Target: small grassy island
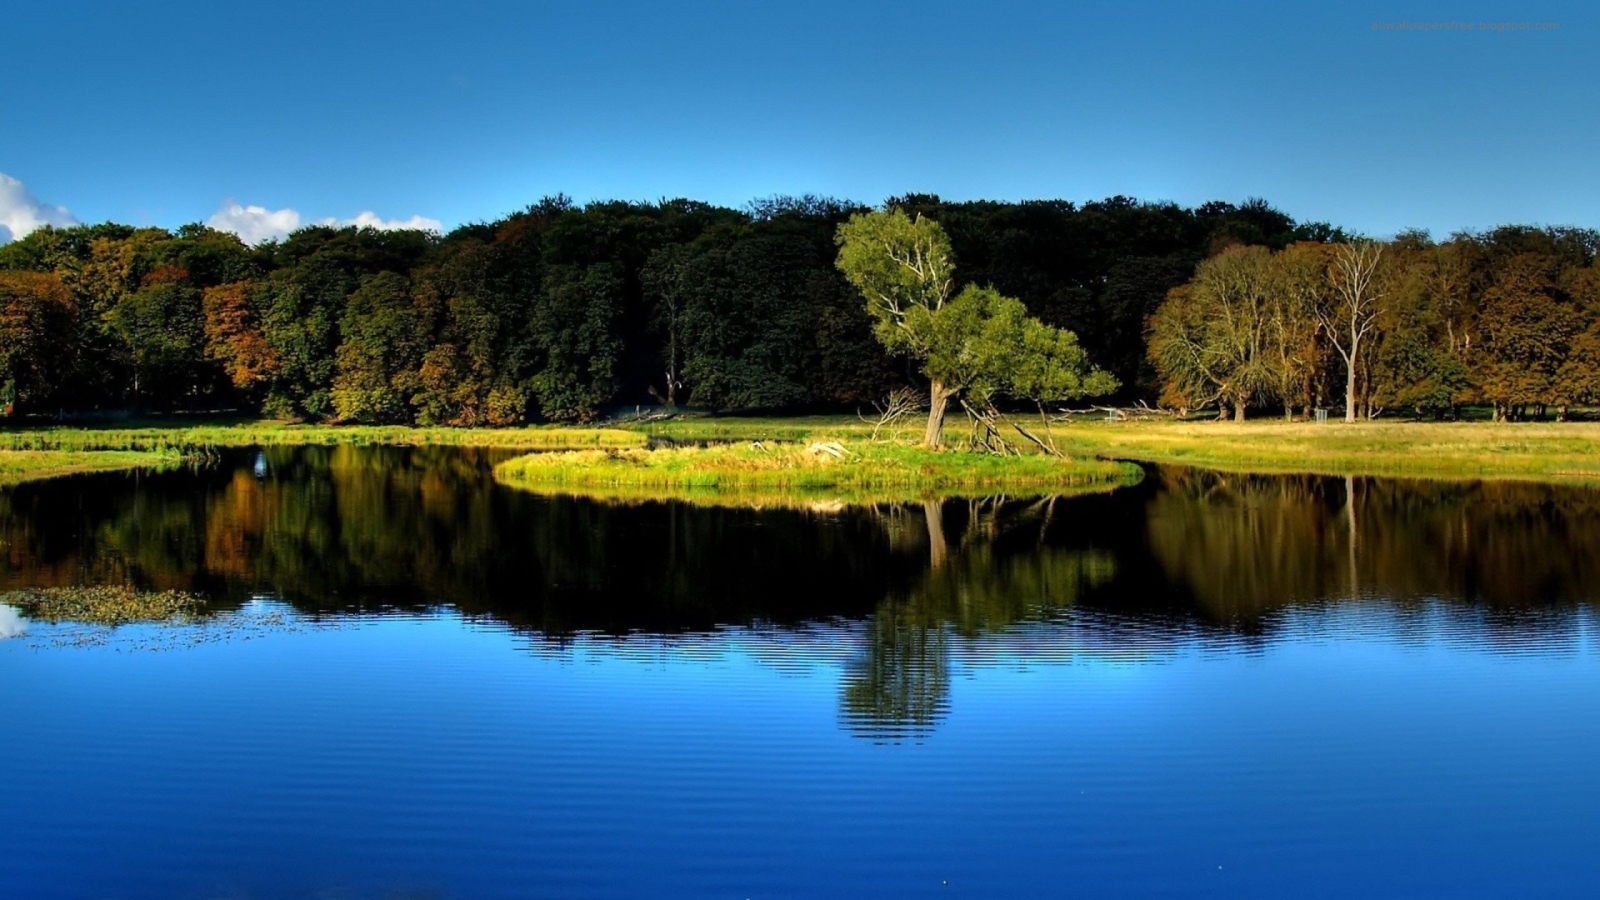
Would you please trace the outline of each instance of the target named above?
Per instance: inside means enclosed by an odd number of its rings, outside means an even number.
[[[1106,489],[1139,481],[1142,472],[1132,464],[1087,459],[1071,460],[1040,454],[1002,456],[975,452],[929,450],[899,442],[819,439],[796,442],[753,441],[718,446],[568,451],[522,455],[498,466],[495,477],[508,485],[544,494],[568,494],[624,500],[680,499],[704,503],[777,503],[787,501],[881,502],[1007,492],[1066,493]]]

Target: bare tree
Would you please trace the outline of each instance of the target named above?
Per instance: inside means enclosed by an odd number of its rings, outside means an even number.
[[[1329,341],[1345,362],[1347,370],[1345,420],[1353,423],[1357,418],[1357,388],[1363,341],[1377,328],[1383,297],[1383,286],[1381,282],[1382,245],[1369,239],[1338,245],[1329,268],[1331,287],[1329,302],[1317,308],[1317,317]]]

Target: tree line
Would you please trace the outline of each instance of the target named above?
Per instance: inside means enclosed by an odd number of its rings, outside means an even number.
[[[1490,405],[1495,419],[1564,418],[1572,406],[1600,401],[1600,271],[1595,265],[1600,233],[1572,228],[1505,227],[1483,234],[1458,234],[1438,243],[1422,232],[1404,232],[1391,241],[1298,242],[1277,251],[1261,246],[1228,248],[1198,265],[1193,279],[1173,291],[1149,321],[1149,355],[1160,377],[1162,402],[1181,409],[1214,406],[1242,421],[1249,406],[1274,407],[1286,417],[1318,407],[1342,407],[1347,421],[1398,409],[1420,417],[1457,416],[1466,404]]]
[[[855,409],[910,383],[926,392],[940,365],[884,305],[871,303],[869,267],[841,267],[841,227],[872,210],[826,197],[770,198],[736,209],[690,201],[573,203],[558,195],[497,221],[465,225],[447,234],[314,226],[256,247],[198,224],[171,230],[111,224],[42,229],[0,248],[0,410],[39,415],[104,410],[220,410],[328,421],[472,425],[591,420],[616,407],[660,403],[723,411]],[[948,202],[927,194],[889,199],[881,210],[937,225],[951,262],[938,303],[963,298],[943,320],[1037,345],[1036,363],[1071,359],[1075,382],[1054,368],[1003,380],[961,358],[969,384],[949,397],[977,401],[1031,394],[1115,390],[1118,400],[1166,398],[1197,407],[1239,397],[1246,405],[1283,404],[1291,392],[1269,386],[1264,356],[1239,367],[1227,390],[1153,352],[1176,304],[1188,303],[1195,344],[1213,343],[1211,269],[1245,258],[1275,260],[1348,245],[1349,235],[1324,223],[1300,223],[1261,200],[1187,207],[1115,197],[1102,201]],[[1382,248],[1381,320],[1356,356],[1356,381],[1369,410],[1396,404],[1389,374],[1412,344],[1432,350],[1438,332],[1468,348],[1459,357],[1475,390],[1488,349],[1527,341],[1525,320],[1555,313],[1486,299],[1513,293],[1511,274],[1498,274],[1514,237],[1557,262],[1514,277],[1553,286],[1548,301],[1578,324],[1562,345],[1562,367],[1588,325],[1570,282],[1594,260],[1592,232],[1513,230],[1434,244],[1409,235]],[[1464,256],[1463,313],[1398,316],[1395,261],[1428,254]],[[1341,372],[1321,320],[1307,340],[1313,362],[1295,364],[1293,406],[1323,403]],[[1203,351],[1207,373],[1233,372]]]

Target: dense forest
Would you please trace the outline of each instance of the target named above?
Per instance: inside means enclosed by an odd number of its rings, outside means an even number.
[[[110,224],[39,230],[0,248],[0,408],[8,414],[226,410],[326,421],[476,425],[588,420],[634,404],[676,404],[714,411],[855,409],[922,378],[913,361],[885,350],[861,293],[837,266],[839,227],[866,207],[822,198],[772,198],[736,210],[691,201],[574,203],[556,196],[496,222],[465,225],[448,234],[314,226],[252,248],[231,234],[192,224],[172,231]],[[1573,229],[1508,228],[1436,242],[1410,233],[1382,245],[1359,241],[1324,223],[1299,223],[1262,201],[1189,207],[1117,197],[1098,202],[949,202],[910,194],[885,205],[942,225],[954,254],[957,290],[980,285],[1017,299],[1039,322],[1073,332],[1090,360],[1116,380],[1119,401],[1300,411],[1353,398],[1352,415],[1394,409],[1448,412],[1465,403],[1490,402],[1507,417],[1587,401],[1600,383],[1600,280],[1594,268],[1597,235]],[[1356,255],[1365,266],[1357,348],[1346,346],[1341,274]]]
[[[1288,416],[1317,407],[1342,407],[1348,421],[1396,409],[1417,416],[1457,416],[1463,404],[1487,404],[1499,420],[1566,415],[1571,406],[1600,401],[1600,270],[1594,265],[1600,234],[1590,230],[1504,227],[1482,235],[1458,234],[1439,244],[1419,232],[1402,233],[1389,242],[1297,243],[1276,252],[1266,247],[1230,247],[1200,263],[1192,280],[1173,291],[1149,321],[1149,350],[1160,376],[1163,401],[1181,409],[1216,405],[1243,420],[1250,405],[1276,407]]]

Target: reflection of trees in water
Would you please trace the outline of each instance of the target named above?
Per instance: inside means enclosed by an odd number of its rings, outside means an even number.
[[[922,504],[929,565],[917,583],[886,598],[872,614],[858,653],[847,663],[842,690],[842,719],[855,734],[881,740],[897,740],[926,733],[947,713],[953,659],[963,648],[1008,658],[1008,639],[1027,635],[1007,633],[1012,626],[1059,617],[1073,606],[1083,589],[1109,581],[1115,573],[1114,559],[1106,552],[1051,546],[1046,540],[1059,500],[1054,497],[1021,501],[1000,498]],[[912,506],[879,511],[891,529],[903,534]]]
[[[108,582],[199,591],[231,603],[269,592],[313,613],[447,605],[553,635],[583,630],[672,632],[754,621],[788,622],[867,613],[887,591],[914,578],[918,560],[892,552],[883,529],[866,513],[821,517],[794,510],[699,509],[670,503],[626,507],[529,495],[499,487],[490,476],[493,453],[459,449],[343,447],[268,448],[268,476],[258,479],[252,472],[253,452],[199,474],[177,473],[134,481],[111,478],[35,483],[0,494],[1,588]]]
[[[1170,582],[1189,593],[1198,606],[1216,620],[1250,620],[1294,602],[1375,597],[1403,601],[1434,598],[1510,606],[1591,601],[1600,582],[1600,560],[1590,551],[1600,540],[1600,490],[1519,482],[1452,483],[1385,479],[1239,475],[1193,470],[1166,470],[1150,501],[1145,519],[1150,551]]]
[[[841,719],[853,733],[875,739],[896,740],[930,732],[948,712],[950,683],[949,634],[943,626],[901,617],[891,603],[872,616],[855,657],[847,661],[842,684]]]
[[[896,739],[933,726],[948,709],[951,671],[992,661],[1110,655],[1144,659],[1197,640],[1261,639],[1308,601],[1381,598],[1402,601],[1377,625],[1389,633],[1450,634],[1513,648],[1546,646],[1574,625],[1560,604],[1592,601],[1600,581],[1600,490],[1509,482],[1457,484],[1395,480],[1242,476],[1173,469],[1115,494],[1057,499],[960,500],[820,512],[696,507],[678,503],[628,506],[534,496],[496,486],[489,474],[494,452],[445,448],[304,447],[268,449],[268,475],[257,478],[248,452],[201,472],[95,476],[0,489],[0,590],[107,582],[201,592],[228,603],[270,592],[313,614],[447,604],[557,642],[577,632],[671,636],[738,624],[782,628],[802,623],[840,622],[846,654],[820,640],[788,648],[795,658],[846,660],[841,716],[858,733]],[[1436,605],[1406,603],[1428,597],[1474,604],[1441,626]]]

